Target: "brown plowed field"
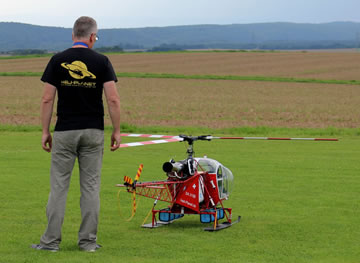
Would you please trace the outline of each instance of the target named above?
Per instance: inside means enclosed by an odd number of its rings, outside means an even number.
[[[121,96],[122,122],[138,125],[193,126],[203,126],[217,128],[248,126],[314,127],[360,127],[360,87],[350,85],[311,84],[218,80],[146,79],[121,78],[117,84]],[[38,77],[0,77],[0,124],[31,124],[40,125],[39,106],[43,86]]]
[[[192,74],[238,75],[245,76],[273,76],[288,77],[351,80],[360,80],[360,67],[358,62],[360,58],[360,53],[342,53],[344,52],[322,53],[282,52],[270,53],[221,53],[187,53],[167,54],[153,54],[114,56],[110,58],[115,68],[119,72],[140,72],[163,73]]]
[[[360,52],[352,51],[354,52],[266,52],[262,53],[250,52],[211,52],[187,53],[153,54],[149,53],[141,54],[122,54],[109,56],[112,62],[116,72],[136,72],[159,73],[196,74],[232,75],[251,76],[270,76],[325,79],[352,80],[360,80]],[[23,71],[42,72],[49,59],[50,58],[35,58],[33,59],[24,59],[0,60],[0,72],[10,72]]]

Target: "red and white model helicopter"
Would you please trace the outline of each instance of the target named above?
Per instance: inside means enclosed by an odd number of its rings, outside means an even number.
[[[167,174],[167,179],[162,181],[142,182],[138,181],[143,168],[141,164],[134,180],[127,176],[124,177],[124,184],[117,184],[118,187],[126,187],[126,191],[133,194],[133,215],[135,214],[136,206],[135,201],[136,195],[144,196],[155,200],[152,210],[152,222],[141,227],[152,228],[172,223],[174,220],[179,219],[185,214],[199,214],[201,223],[213,223],[212,227],[205,228],[206,231],[215,231],[227,228],[240,221],[241,217],[239,216],[234,220],[232,220],[232,209],[224,206],[223,202],[229,198],[234,177],[231,171],[226,167],[216,160],[205,157],[201,158],[194,157],[193,143],[198,140],[204,140],[209,141],[213,139],[249,139],[272,140],[302,140],[325,141],[337,141],[337,139],[295,138],[248,137],[214,137],[210,135],[194,136],[181,135],[177,136],[149,135],[133,134],[122,134],[122,136],[161,138],[165,140],[158,140],[123,144],[119,147],[126,147],[181,141],[188,142],[187,158],[180,161],[171,160],[163,164],[163,171]],[[155,207],[158,201],[168,202],[169,206],[165,208],[157,210]],[[223,219],[226,220],[222,223],[218,222]],[[158,213],[158,219],[155,217]]]

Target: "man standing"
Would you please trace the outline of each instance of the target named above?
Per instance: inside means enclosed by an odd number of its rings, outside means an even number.
[[[107,57],[92,50],[93,46],[98,38],[96,20],[85,16],[77,19],[74,25],[72,36],[74,42],[72,47],[53,56],[49,62],[41,79],[45,83],[41,105],[42,135],[42,148],[46,151],[51,153],[51,163],[50,182],[51,188],[46,211],[48,222],[47,228],[40,240],[40,244],[32,245],[33,249],[42,250],[58,251],[61,240],[61,229],[64,217],[67,193],[69,188],[70,178],[77,157],[79,165],[80,186],[81,194],[80,203],[82,220],[78,235],[78,244],[81,250],[92,252],[101,247],[96,242],[99,210],[100,206],[99,194],[100,188],[100,178],[104,145],[104,111],[102,99],[103,90],[105,95],[113,128],[111,139],[111,151],[118,149],[120,145],[120,101],[115,83],[117,79],[112,66]],[[49,129],[56,92],[58,93],[57,112],[58,117],[53,136],[53,140]]]

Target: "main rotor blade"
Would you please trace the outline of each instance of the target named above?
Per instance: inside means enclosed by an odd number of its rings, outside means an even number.
[[[336,138],[288,138],[270,137],[216,137],[210,136],[209,139],[230,139],[249,140],[294,140],[313,141],[338,141],[338,139]]]
[[[123,134],[119,134],[123,137],[132,137],[149,138],[159,138],[170,139],[174,139],[179,138],[179,136],[165,135],[161,135],[145,134],[135,134],[121,133]]]
[[[148,138],[160,138],[159,140],[147,141],[137,142],[133,142],[124,144],[120,144],[120,148],[139,146],[155,144],[159,144],[172,142],[176,142],[183,141],[183,139],[178,136],[166,135],[141,134],[131,134],[123,133],[125,134],[121,134],[121,136],[129,137]],[[215,139],[246,140],[284,140],[317,141],[339,141],[339,139],[335,138],[301,138],[267,137],[215,137],[210,135],[205,137],[209,140]]]
[[[159,144],[172,142],[176,142],[183,141],[183,139],[177,136],[172,136],[173,138],[174,139],[157,140],[149,141],[135,142],[123,144],[120,144],[120,148],[131,147],[147,145],[155,144]]]

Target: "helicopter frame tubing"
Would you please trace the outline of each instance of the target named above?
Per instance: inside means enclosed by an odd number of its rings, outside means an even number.
[[[212,227],[207,227],[203,229],[206,231],[218,231],[227,228],[240,221],[241,217],[240,215],[235,221],[232,221],[232,208],[217,207],[216,209],[202,209],[198,212],[187,209],[182,210],[182,207],[175,210],[169,209],[152,209],[152,219],[151,223],[141,225],[144,228],[155,228],[166,225],[170,224],[179,219],[185,214],[195,215],[196,214],[200,215],[200,217],[203,215],[209,215],[208,219],[209,218],[214,218]],[[165,213],[169,214],[169,219],[173,215],[177,215],[172,219],[166,222],[156,219],[156,215],[159,213]],[[226,221],[219,224],[218,214],[221,208],[226,216]]]
[[[224,207],[221,199],[213,200],[207,186],[208,184],[206,179],[210,174],[206,172],[196,172],[196,174],[189,178],[183,181],[174,181],[152,182],[151,185],[141,187],[141,184],[137,184],[137,194],[151,198],[156,199],[156,200],[152,209],[152,218],[151,223],[143,224],[142,227],[147,228],[156,228],[160,226],[167,225],[180,218],[185,214],[189,214],[193,215],[198,214],[202,223],[213,223],[213,227],[203,228],[207,231],[215,231],[224,229],[241,220],[239,216],[235,222],[232,222],[232,208],[226,208]],[[198,182],[197,190],[200,184],[199,182],[200,178],[204,181],[203,186],[204,201],[196,206],[192,206],[191,201],[191,196],[194,192],[183,195],[179,194],[182,189],[188,189],[194,187],[194,182]],[[163,209],[155,209],[155,205],[158,200],[171,203],[170,207]],[[222,224],[218,221],[223,219],[227,219]],[[159,214],[159,220],[156,219],[157,214]],[[161,217],[166,218],[164,222]],[[194,198],[198,199],[197,194]]]

